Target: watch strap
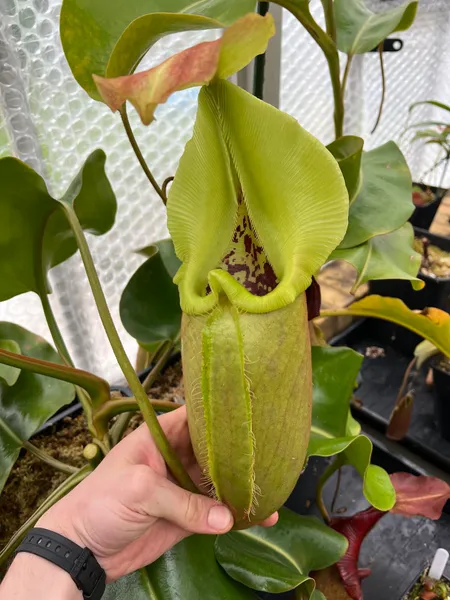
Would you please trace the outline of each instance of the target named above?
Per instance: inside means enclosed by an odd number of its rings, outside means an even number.
[[[106,582],[106,574],[92,553],[88,548],[82,548],[70,540],[59,534],[43,528],[34,528],[28,533],[15,553],[25,552],[37,555],[60,567],[69,574],[80,591],[82,591],[84,600],[100,600],[105,590]]]

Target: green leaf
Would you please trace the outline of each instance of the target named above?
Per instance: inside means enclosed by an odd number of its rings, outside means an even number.
[[[336,20],[338,49],[349,55],[366,53],[377,47],[381,42],[394,32],[407,30],[413,23],[417,12],[418,1],[409,2],[393,9],[377,13],[372,12],[366,5],[365,0],[335,0],[334,5]]]
[[[348,196],[344,180],[336,162],[322,144],[298,125],[294,119],[230,83],[220,80],[201,90],[199,101],[199,109],[193,137],[187,145],[169,193],[168,208],[168,223],[177,255],[184,262],[174,281],[179,284],[182,309],[189,314],[208,313],[215,305],[222,290],[236,307],[251,313],[268,312],[289,304],[310,285],[314,273],[322,266],[331,250],[339,243],[347,226]],[[266,296],[255,296],[225,270],[218,269],[228,251],[235,230],[238,211],[247,210],[256,236],[281,283]],[[205,294],[209,282],[212,294]]]
[[[310,599],[315,587],[314,580],[309,577],[310,572],[328,567],[337,562],[346,552],[348,544],[344,536],[338,534],[314,517],[299,516],[286,508],[279,510],[279,521],[274,527],[266,528],[258,526],[242,531],[238,531],[217,537],[215,547],[217,560],[227,573],[237,581],[255,590],[273,593],[280,593],[299,587],[306,594],[305,598]]]
[[[21,372],[20,368],[0,364],[0,383],[3,383],[10,387],[15,384]],[[19,354],[21,353],[20,347],[15,340],[0,340],[0,349]]]
[[[148,70],[126,76],[107,78],[92,75],[103,100],[114,113],[128,100],[133,104],[145,125],[149,125],[154,119],[154,113],[159,104],[165,103],[172,94],[177,91],[208,84],[215,78],[226,79],[247,66],[256,56],[265,52],[270,39],[275,33],[274,21],[270,12],[264,17],[250,12],[225,30],[222,37],[212,42],[203,42],[174,55],[159,65]]]
[[[413,249],[414,231],[410,224],[406,223],[402,228],[390,233],[373,237],[361,245],[344,249],[338,248],[330,255],[330,260],[345,260],[354,266],[359,274],[352,289],[352,294],[360,285],[372,280],[397,279],[410,280],[414,289],[422,289],[425,283],[417,277],[421,262],[421,256]]]
[[[343,453],[343,462],[354,466],[363,479],[363,491],[368,501],[379,510],[389,510],[395,503],[395,493],[387,473],[375,465],[371,465],[372,443],[365,435],[354,435],[355,431],[354,422],[349,419],[351,399],[363,357],[349,348],[312,347],[313,367],[313,411],[310,444],[308,450],[308,456],[317,456],[328,457]]]
[[[228,26],[239,18],[255,9],[256,0],[240,0],[234,3],[227,0],[134,0],[128,3],[121,0],[64,0],[61,11],[60,30],[63,47],[67,60],[76,80],[93,99],[101,100],[91,75],[126,75],[134,69],[142,57],[158,39],[168,34],[202,28],[207,29],[218,26],[210,20],[220,21],[221,26]],[[192,14],[204,17],[204,27],[199,19],[194,18]],[[111,73],[107,73],[108,65],[111,57]],[[161,16],[154,13],[168,13]],[[122,65],[120,55],[124,56]]]
[[[124,326],[128,333],[137,340],[142,347],[146,348],[158,342],[175,339],[179,334],[181,323],[181,311],[178,290],[172,279],[181,264],[175,254],[172,239],[161,241],[143,251],[150,258],[140,266],[128,283],[122,295],[120,303],[120,315]]]
[[[0,380],[0,493],[3,488],[14,464],[18,457],[23,442],[29,439],[36,431],[42,425],[63,406],[72,402],[75,396],[75,391],[73,385],[57,380],[32,373],[23,369],[13,383],[9,380],[8,384]],[[12,341],[21,351],[24,356],[55,362],[61,364],[61,360],[55,351],[46,341],[25,329],[11,323],[0,322],[0,339]],[[1,348],[10,351],[16,351],[12,347],[6,348],[3,341]]]
[[[449,112],[450,112],[450,106],[440,102],[432,100],[425,100],[427,101],[422,101],[416,102],[411,105],[409,109],[409,112],[413,112],[411,111],[418,106],[423,105],[427,105],[437,107],[445,110]]]
[[[202,536],[196,535],[182,541],[155,562],[140,573],[135,573],[108,586],[102,600],[196,600],[213,598],[219,600],[258,600],[255,594],[226,575],[217,562],[214,555],[214,536]]]
[[[360,191],[357,197],[350,207],[348,229],[344,239],[339,248],[350,248],[360,245],[374,236],[389,233],[402,227],[414,211],[414,206],[412,200],[412,180],[408,165],[402,153],[394,142],[389,142],[375,149],[362,154],[362,183]]]
[[[410,309],[399,299],[372,295],[352,304],[346,309],[322,311],[321,316],[351,315],[377,318],[386,320],[402,326],[425,338],[447,356],[450,357],[450,315],[446,312],[436,308],[426,308],[420,313]]]
[[[133,73],[139,63],[153,44],[165,35],[189,31],[223,28],[223,26],[219,21],[202,16],[172,13],[157,13],[155,14],[147,14],[136,19],[126,28],[116,44],[110,56],[104,75],[109,78],[124,76]],[[104,73],[95,73],[101,75]]]
[[[360,189],[361,183],[361,164],[363,152],[364,139],[354,136],[345,136],[336,140],[326,147],[333,155],[337,161],[344,177],[346,185],[349,195],[350,203],[352,203]]]
[[[98,150],[91,154],[61,200],[55,200],[48,192],[43,179],[23,162],[11,157],[0,159],[0,179],[2,183],[0,193],[0,302],[31,290],[41,295],[48,291],[46,276],[48,270],[66,260],[76,252],[77,247],[60,203],[72,204],[83,228],[93,234],[100,235],[110,230],[114,223],[116,211],[116,200],[104,170],[106,157],[103,151]]]

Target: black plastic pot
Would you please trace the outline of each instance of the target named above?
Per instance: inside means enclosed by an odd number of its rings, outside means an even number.
[[[434,386],[433,385],[436,426],[445,440],[450,441],[450,373],[438,365],[442,357],[436,357],[432,363]]]
[[[441,278],[437,279],[421,273],[418,276],[425,282],[425,287],[421,290],[415,291],[410,282],[403,280],[383,280],[370,282],[370,294],[399,298],[412,310],[422,310],[427,307],[435,307],[450,313],[450,278]],[[422,340],[419,336],[399,326],[381,321],[379,323],[384,339],[390,339],[395,347],[405,354],[412,355],[416,346]],[[445,251],[450,253],[450,238],[430,233],[419,228],[415,228],[416,237],[427,237],[433,245]]]
[[[414,579],[407,589],[405,591],[402,596],[400,596],[399,600],[404,600],[407,596],[407,595],[411,593],[414,587],[419,581],[422,576],[430,566],[431,565],[427,564]],[[450,581],[447,577],[443,576],[441,580],[448,584],[450,583]]]
[[[439,188],[422,184],[415,183],[412,185],[419,187],[425,191],[430,190],[434,195],[436,199],[425,206],[420,206],[416,207],[414,212],[409,221],[415,226],[427,230],[429,229],[436,215],[440,205],[447,192],[447,190],[443,188]]]
[[[411,360],[411,356],[402,353],[392,340],[384,337],[385,330],[380,327],[381,322],[377,319],[363,319],[333,340],[333,345],[348,346],[365,356],[361,370],[361,386],[354,392],[359,404],[352,406],[353,416],[364,425],[369,426],[384,435],[406,370]],[[412,419],[408,433],[400,442],[389,442],[393,453],[402,452],[403,448],[419,456],[450,475],[450,442],[442,436],[436,422],[434,392],[426,384],[427,367],[425,365],[414,384],[415,397]],[[376,358],[368,358],[367,348],[380,348],[380,355]]]

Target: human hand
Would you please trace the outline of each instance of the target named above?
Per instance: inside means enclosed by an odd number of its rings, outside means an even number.
[[[115,447],[105,458],[97,469],[76,488],[47,512],[37,523],[37,527],[42,527],[60,533],[81,546],[89,548],[106,572],[108,581],[112,581],[151,563],[180,541],[194,533],[211,534],[222,534],[230,530],[233,524],[232,516],[228,508],[205,496],[188,492],[179,487],[168,472],[165,463],[154,442],[145,423]],[[185,407],[160,417],[160,422],[170,442],[194,481],[200,482],[201,474],[191,446]],[[261,525],[272,526],[277,522],[279,516],[275,514]]]

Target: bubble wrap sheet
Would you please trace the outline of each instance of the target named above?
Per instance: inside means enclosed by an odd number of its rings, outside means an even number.
[[[130,358],[134,359],[136,344],[121,327],[118,309],[121,293],[129,278],[142,260],[134,251],[167,235],[164,210],[137,163],[119,121],[105,106],[90,99],[74,80],[62,52],[58,29],[61,0],[0,0],[0,156],[13,154],[28,163],[44,177],[52,194],[61,195],[89,153],[99,146],[108,154],[107,171],[115,191],[119,206],[116,225],[110,233],[100,238],[89,236],[89,242],[113,317]],[[368,149],[400,136],[406,123],[408,106],[414,101],[431,98],[450,102],[449,54],[447,46],[450,30],[450,4],[445,0],[421,0],[420,15],[412,31],[398,35],[405,41],[405,48],[399,53],[385,56],[388,90],[385,111],[381,125],[372,137],[370,132],[376,116],[381,91],[377,54],[365,55],[355,60],[348,90],[347,132],[365,135]],[[325,60],[310,38],[290,14],[285,13],[283,24],[283,51],[281,69],[281,108],[296,117],[302,125],[326,142],[333,139],[332,116],[332,97]],[[70,350],[77,365],[113,381],[120,377],[120,371],[101,327],[79,254],[51,272],[52,291],[51,302]],[[157,121],[149,128],[142,127],[130,109],[132,124],[147,160],[159,182],[174,173],[185,143],[190,137],[195,116],[197,91],[191,90],[178,94],[157,111]],[[0,304],[0,319],[16,322],[51,340],[37,296],[26,294]],[[145,68],[196,42],[214,38],[214,32],[172,35],[157,44],[140,68]],[[432,164],[433,153],[410,147],[406,140],[402,144],[416,179]],[[311,8],[318,21],[322,20],[320,0],[311,0]],[[374,11],[398,4],[391,2],[370,2]],[[437,115],[425,108],[417,111],[417,118],[430,118]]]

